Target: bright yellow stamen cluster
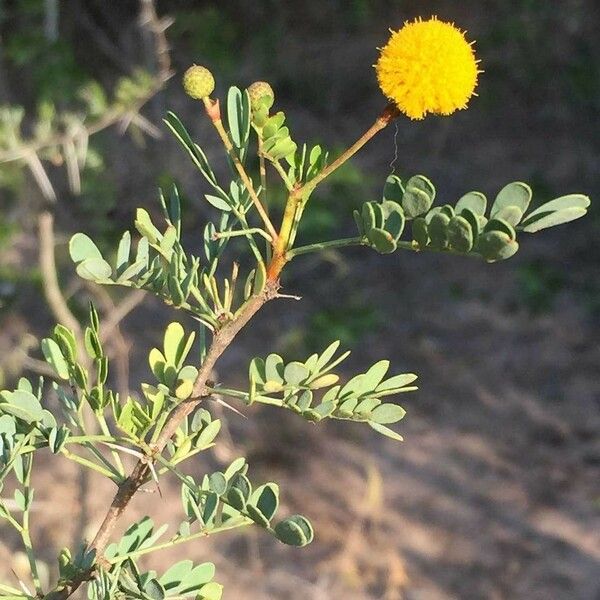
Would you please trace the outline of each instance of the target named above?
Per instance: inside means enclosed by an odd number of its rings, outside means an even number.
[[[381,54],[375,67],[380,88],[384,94],[397,105],[400,111],[414,119],[421,119],[428,113],[448,115],[459,109],[464,109],[476,86],[479,70],[471,44],[466,40],[464,34],[452,24],[439,21],[435,16],[425,22],[420,19],[406,24],[398,32],[393,32],[389,41],[381,50]]]

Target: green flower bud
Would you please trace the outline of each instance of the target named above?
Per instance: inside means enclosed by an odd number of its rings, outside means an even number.
[[[199,100],[209,96],[213,91],[215,87],[215,81],[211,72],[206,67],[195,65],[189,68],[188,68],[183,77],[183,86],[186,93],[191,97]]]
[[[249,96],[252,110],[256,111],[262,108],[268,110],[273,106],[274,100],[274,93],[272,88],[269,83],[263,81],[259,81],[250,85],[247,89]]]

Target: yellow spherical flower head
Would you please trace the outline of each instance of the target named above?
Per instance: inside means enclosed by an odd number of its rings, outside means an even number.
[[[398,32],[393,32],[389,41],[381,50],[381,54],[375,67],[380,88],[385,95],[396,104],[399,110],[413,119],[422,119],[428,113],[448,115],[459,109],[464,109],[476,86],[479,70],[471,44],[466,40],[464,34],[452,24],[439,21],[435,16],[426,21],[418,20],[405,24]]]

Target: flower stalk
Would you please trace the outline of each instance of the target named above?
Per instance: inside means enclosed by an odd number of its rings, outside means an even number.
[[[273,239],[277,239],[277,232],[269,217],[265,207],[255,191],[253,184],[238,156],[232,142],[223,125],[220,114],[219,101],[213,101],[208,97],[204,97],[204,103],[207,114],[216,130],[236,170],[248,192],[256,209],[269,233]]]

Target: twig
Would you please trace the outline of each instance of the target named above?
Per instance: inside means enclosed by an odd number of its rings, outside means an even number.
[[[155,52],[158,68],[159,79],[160,78],[166,81],[171,75],[171,61],[168,42],[165,35],[165,31],[174,21],[167,17],[159,18],[156,11],[154,0],[140,0],[141,7],[140,12],[140,27],[149,31],[154,36]]]
[[[319,173],[315,177],[305,184],[303,191],[309,194],[326,178],[346,162],[371,139],[391,122],[400,115],[399,111],[395,104],[389,104],[366,132],[334,161]]]
[[[44,294],[52,312],[57,320],[74,332],[82,356],[86,355],[82,340],[82,332],[80,324],[69,308],[63,296],[59,284],[55,256],[54,215],[49,211],[42,211],[38,217],[39,262],[42,275]]]
[[[139,305],[142,303],[146,296],[146,292],[142,290],[135,290],[127,295],[121,302],[112,308],[107,320],[103,325],[101,333],[101,340],[103,341],[109,338],[116,326],[132,311]]]
[[[24,152],[22,156],[21,156],[25,161],[38,185],[42,194],[47,201],[54,203],[57,201],[56,193],[43,165],[36,152],[32,150]],[[1,157],[0,162],[2,162]]]
[[[273,258],[267,270],[267,276],[270,281],[276,281],[288,258],[289,247],[293,242],[294,227],[311,194],[319,184],[348,160],[371,139],[397,117],[400,113],[395,105],[389,104],[365,133],[333,162],[308,182],[291,190],[287,201],[279,234],[275,239]]]
[[[128,108],[114,108],[106,112],[103,117],[92,123],[83,125],[89,137],[117,123],[130,115],[138,112],[164,85],[165,81],[161,80],[157,80],[147,93],[141,97],[138,101]],[[64,146],[68,141],[73,139],[74,133],[70,131],[64,133],[58,134],[41,141],[35,141],[22,145],[17,148],[0,153],[0,163],[26,159],[29,155],[34,154],[36,155],[44,149],[59,146]],[[80,131],[77,135],[81,135]]]
[[[226,150],[233,164],[249,194],[263,222],[274,241],[278,235],[273,225],[262,202],[255,191],[253,184],[238,156],[229,137],[223,125],[220,117],[219,102],[205,98],[204,100],[207,113],[219,135]]]
[[[215,334],[210,348],[200,368],[193,387],[191,398],[179,404],[170,415],[152,448],[156,456],[160,454],[183,420],[190,415],[210,392],[207,382],[217,361],[236,336],[260,309],[267,302],[277,296],[279,284],[268,281],[265,287],[259,294],[250,297],[238,312],[236,318],[226,324]],[[94,539],[89,546],[89,550],[95,551],[98,558],[102,556],[117,523],[133,496],[148,478],[150,471],[147,459],[138,461],[131,473],[119,486],[116,494]],[[74,593],[84,581],[92,574],[88,571],[77,575],[74,579],[60,583],[57,588],[45,596],[46,600],[64,600]]]

